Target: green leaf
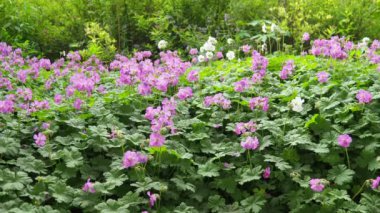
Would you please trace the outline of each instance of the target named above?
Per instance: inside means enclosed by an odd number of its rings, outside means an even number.
[[[329,170],[328,175],[328,179],[332,180],[333,181],[338,185],[343,185],[344,183],[348,183],[352,181],[353,176],[355,173],[353,170],[349,169],[344,165],[337,165],[339,166],[334,166],[333,168]]]
[[[244,208],[246,213],[247,212],[254,212],[252,213],[260,212],[266,202],[267,201],[263,198],[259,196],[251,196],[241,201],[241,204]]]
[[[54,184],[49,187],[52,192],[53,197],[55,198],[58,203],[69,203],[72,201],[73,197],[73,193],[72,188],[67,185],[67,184],[60,182]]]
[[[77,149],[72,147],[71,150],[65,149],[59,152],[58,155],[62,159],[65,161],[67,167],[72,168],[76,168],[82,165],[83,163],[83,158],[81,154]]]
[[[293,168],[285,161],[280,157],[275,156],[267,154],[265,155],[264,156],[265,160],[263,161],[267,162],[271,162],[276,164],[274,165],[279,169],[283,171],[289,169]]]
[[[258,180],[261,178],[262,168],[261,166],[258,166],[251,169],[252,168],[242,168],[237,170],[237,172],[240,177],[238,180],[240,185],[242,185],[247,182],[253,181],[254,180]]]
[[[208,206],[212,211],[213,212],[220,212],[223,208],[225,205],[225,199],[223,198],[219,195],[212,195],[214,196],[210,196],[208,200]]]
[[[195,186],[193,184],[189,183],[185,183],[183,180],[183,178],[179,179],[181,178],[172,178],[171,181],[175,183],[177,187],[180,191],[190,191],[194,193],[195,191]]]
[[[219,176],[219,172],[218,172],[220,168],[219,167],[219,166],[215,164],[210,161],[204,164],[200,165],[199,164],[198,174],[199,174],[205,177],[215,177]]]
[[[27,175],[27,173],[19,171],[17,172],[10,171],[9,169],[5,169],[5,170],[0,171],[0,184],[1,188],[5,191],[10,191],[14,190],[19,191],[25,188],[26,185],[32,182],[31,178]]]

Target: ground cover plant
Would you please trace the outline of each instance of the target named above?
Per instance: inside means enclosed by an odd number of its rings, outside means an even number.
[[[379,208],[380,130],[380,105],[379,40],[354,43],[344,38],[334,37],[328,40],[315,40],[310,43],[310,49],[301,55],[287,55],[280,53],[265,56],[263,52],[246,45],[237,50],[218,52],[215,47],[219,41],[210,37],[200,49],[190,49],[190,62],[180,58],[177,53],[167,50],[168,42],[159,41],[160,55],[154,55],[148,51],[136,52],[131,58],[119,54],[109,63],[104,63],[95,57],[83,61],[79,52],[70,52],[66,57],[53,62],[48,59],[24,58],[20,49],[14,49],[4,43],[0,43],[0,211],[5,212],[306,212],[377,212]],[[304,33],[303,40],[309,43],[310,36]],[[236,55],[247,56],[237,59]]]

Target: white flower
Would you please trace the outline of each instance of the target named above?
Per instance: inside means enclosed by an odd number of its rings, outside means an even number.
[[[215,55],[211,52],[206,52],[206,56],[209,60],[210,59]]]
[[[267,32],[266,28],[268,27],[265,25],[265,22],[262,26],[262,32],[265,33]]]
[[[206,51],[212,52],[215,51],[215,47],[211,42],[207,41],[203,46],[203,49]]]
[[[214,37],[209,36],[211,37],[209,37],[207,42],[208,42],[214,45],[218,42],[217,41]]]
[[[292,100],[290,104],[292,108],[292,110],[296,112],[300,112],[303,111],[303,107],[302,105],[304,102],[304,100],[299,97],[296,97],[296,98]]]
[[[227,42],[230,46],[234,41],[232,38],[228,38],[227,41]]]
[[[204,47],[202,47],[204,46],[200,47],[200,51],[201,53],[205,51]]]
[[[167,47],[168,43],[168,42],[164,40],[160,40],[158,43],[158,48],[161,49],[165,49]]]
[[[267,48],[267,47],[266,43],[263,43],[261,47],[262,52],[265,52]]]
[[[228,51],[226,55],[226,56],[228,59],[229,60],[233,60],[235,57],[235,53],[232,51]]]
[[[273,22],[271,25],[271,32],[274,32],[277,28],[277,27]]]
[[[200,63],[205,61],[205,57],[203,55],[199,55],[198,58],[198,62],[200,62]]]
[[[362,40],[363,43],[368,43],[370,40],[370,38],[366,37],[365,36]]]

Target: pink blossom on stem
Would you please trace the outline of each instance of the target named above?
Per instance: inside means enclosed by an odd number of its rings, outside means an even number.
[[[92,181],[90,180],[92,179],[88,178],[86,183],[83,185],[82,190],[85,192],[95,193],[96,192],[94,188],[94,184],[90,182]]]
[[[310,187],[311,189],[316,192],[320,192],[324,190],[325,186],[322,182],[321,179],[312,179],[309,181]]]
[[[45,145],[46,141],[46,136],[42,133],[37,133],[39,134],[35,134],[33,137],[35,141],[35,144],[39,147],[43,147]]]
[[[250,137],[250,136],[245,139],[245,140],[241,142],[241,146],[245,149],[250,150],[256,150],[259,146],[259,141],[257,137]]]
[[[347,134],[341,134],[343,135],[339,135],[338,139],[336,140],[338,140],[338,144],[342,147],[347,148],[349,147],[352,141],[352,138]]]
[[[263,173],[263,178],[265,179],[269,179],[271,172],[271,171],[270,167],[266,167],[266,168]]]

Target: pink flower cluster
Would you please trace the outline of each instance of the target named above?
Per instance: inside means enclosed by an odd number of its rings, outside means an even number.
[[[240,122],[235,125],[235,129],[234,132],[238,135],[239,135],[243,134],[247,132],[251,133],[255,132],[257,128],[257,124],[255,122],[251,121],[250,121],[246,123]]]
[[[264,111],[266,112],[269,108],[269,101],[268,97],[255,97],[253,98],[249,101],[249,105],[251,109],[252,110],[260,108]]]
[[[189,72],[187,76],[187,80],[190,82],[197,82],[199,79],[199,75],[198,71],[194,70],[193,70]]]
[[[252,53],[252,70],[254,73],[252,77],[252,80],[254,83],[258,82],[263,79],[266,73],[266,70],[269,62],[268,59],[263,56],[259,55],[261,54],[255,50]]]
[[[9,113],[13,113],[14,111],[14,102],[11,100],[5,100],[1,101],[0,99],[0,113],[9,114]]]
[[[377,53],[378,49],[380,49],[380,41],[378,40],[374,40],[371,45],[369,49],[367,51],[367,57],[371,63],[375,64],[379,64],[380,62],[380,55],[378,54]]]
[[[15,78],[22,84],[26,84],[29,80],[33,80],[39,77],[40,73],[48,71],[52,73],[49,78],[45,80],[45,89],[47,90],[51,89],[53,85],[58,79],[70,74],[70,83],[66,88],[66,96],[70,97],[74,95],[75,91],[86,92],[89,96],[95,91],[97,84],[99,84],[101,76],[107,69],[100,60],[93,56],[88,59],[88,60],[81,63],[81,58],[78,52],[69,53],[67,56],[68,62],[63,58],[57,60],[53,63],[48,59],[26,58],[25,60],[22,56],[22,52],[19,48],[14,50],[9,46],[4,43],[0,43],[0,68],[8,73],[10,77]],[[0,88],[6,87],[12,95],[16,94],[18,99],[12,97],[1,104],[1,113],[8,113],[20,110],[24,110],[29,114],[41,110],[50,108],[49,101],[47,100],[36,100],[32,102],[33,96],[33,92],[31,89],[22,87],[14,89],[9,78],[3,77],[1,72],[0,75]],[[55,97],[55,103],[60,104],[64,98],[60,95]],[[104,87],[100,84],[97,91],[100,93],[104,93]],[[142,54],[147,56],[147,53]]]
[[[213,96],[206,96],[204,100],[204,104],[207,108],[208,107],[212,105],[218,105],[222,107],[223,109],[227,109],[231,108],[231,101],[229,99],[225,98],[223,94],[221,93],[219,93]]]
[[[330,57],[336,59],[343,59],[347,58],[348,55],[346,51],[350,48],[344,48],[347,42],[346,42],[344,38],[340,38],[336,36],[334,38],[333,36],[330,40],[322,39],[318,39],[314,40],[310,53],[316,56],[321,56]]]
[[[131,58],[129,59],[123,56],[118,55],[115,60],[111,63],[110,68],[112,70],[120,70],[120,76],[117,82],[120,85],[126,85],[140,84],[138,90],[141,95],[146,95],[150,94],[153,87],[160,91],[166,92],[169,86],[173,86],[177,85],[179,80],[179,76],[183,75],[187,69],[192,65],[188,62],[183,62],[179,57],[176,52],[166,51],[168,52],[160,52],[160,58],[154,62],[147,58],[143,60],[139,60],[135,58]]]
[[[329,77],[329,73],[322,71],[324,72],[321,72],[317,73],[317,77],[319,82],[322,83],[323,83],[327,82]]]
[[[372,100],[372,94],[369,92],[365,90],[359,90],[356,96],[357,99],[359,103],[361,103],[366,104],[371,102]]]
[[[286,61],[284,66],[283,67],[281,72],[280,73],[280,78],[284,80],[288,78],[289,75],[292,75],[293,71],[295,67],[294,62],[293,60],[289,60],[287,61]]]
[[[156,108],[150,107],[146,108],[145,118],[151,121],[151,129],[153,132],[150,136],[150,146],[157,147],[159,147],[163,145],[165,141],[165,137],[161,135],[161,130],[165,128],[169,128],[173,134],[176,130],[174,126],[173,118],[176,114],[176,110],[177,104],[174,98],[172,97],[171,99],[167,99],[167,98],[162,101],[162,107],[160,106]]]
[[[183,87],[185,88],[180,88],[177,94],[178,99],[183,100],[187,99],[192,97],[193,95],[192,89],[189,87]]]
[[[254,137],[248,136],[245,140],[241,142],[241,145],[244,149],[249,150],[256,150],[259,146],[259,141],[257,137]]]
[[[237,92],[241,92],[245,91],[245,90],[250,88],[251,84],[250,80],[247,78],[243,78],[243,79],[239,81],[234,83],[234,90]]]
[[[148,161],[148,157],[145,155],[139,152],[131,151],[127,151],[124,155],[122,162],[122,166],[127,169],[135,166],[138,164],[142,163],[146,163]]]

